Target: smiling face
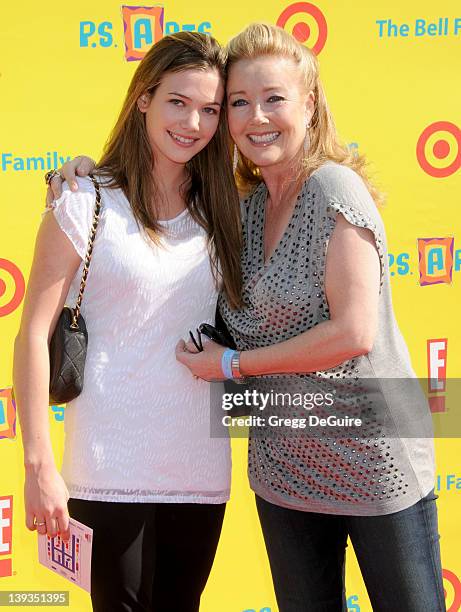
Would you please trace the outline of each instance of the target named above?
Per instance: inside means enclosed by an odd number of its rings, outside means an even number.
[[[260,168],[281,168],[294,163],[302,152],[306,133],[306,129],[314,110],[314,97],[312,92],[306,92],[299,69],[292,59],[281,56],[264,56],[249,60],[240,60],[231,66],[227,87],[228,117],[230,133],[240,152]]]
[[[224,97],[224,87],[218,71],[214,69],[200,70],[189,70],[178,72],[166,73],[152,96],[144,93],[138,100],[138,109],[145,114],[147,135],[156,160],[182,164],[186,163],[209,143],[217,130],[222,102]]]

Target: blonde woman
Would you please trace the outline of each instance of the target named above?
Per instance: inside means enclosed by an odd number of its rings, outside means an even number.
[[[254,23],[228,43],[227,107],[230,132],[239,154],[238,181],[247,195],[243,201],[243,308],[233,309],[223,294],[220,299],[220,311],[239,349],[233,360],[233,375],[258,377],[253,384],[258,389],[328,389],[328,382],[360,379],[358,385],[351,387],[344,401],[351,409],[360,398],[360,381],[372,383],[378,397],[374,400],[399,436],[380,436],[372,421],[356,438],[274,435],[270,432],[249,437],[249,472],[269,556],[280,612],[336,612],[345,609],[344,566],[347,537],[351,538],[374,611],[402,610],[413,612],[445,610],[435,502],[433,440],[411,437],[414,426],[430,418],[427,404],[411,382],[415,377],[405,342],[397,326],[392,307],[385,234],[376,204],[380,195],[369,185],[362,160],[340,145],[318,75],[318,63],[313,54],[281,29]],[[223,379],[222,348],[210,344],[199,355],[178,351],[178,358],[196,375],[208,380]],[[394,378],[402,380],[397,389],[391,384]]]

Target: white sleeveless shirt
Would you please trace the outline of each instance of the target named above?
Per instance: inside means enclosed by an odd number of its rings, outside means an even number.
[[[67,405],[65,412],[65,444],[62,473],[71,497],[89,500],[124,502],[225,503],[229,498],[231,464],[229,439],[210,438],[210,388],[207,382],[194,379],[188,369],[175,360],[175,344],[203,321],[213,322],[217,297],[206,244],[206,234],[186,210],[171,221],[162,222],[167,232],[156,247],[138,226],[122,190],[102,188],[102,208],[82,308],[89,336],[84,385],[81,395]],[[55,217],[80,257],[84,258],[95,205],[95,192],[90,179],[78,179],[79,191],[73,194],[66,184],[54,210]],[[73,280],[66,303],[74,307],[83,269],[81,265]]]

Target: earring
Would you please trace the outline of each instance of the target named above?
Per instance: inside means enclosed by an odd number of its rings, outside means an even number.
[[[233,173],[235,174],[236,172],[239,160],[239,155],[237,145],[234,144],[233,155]]]
[[[307,158],[308,156],[310,145],[310,139],[309,135],[310,121],[309,121],[306,116],[305,125],[306,130],[305,137],[303,147],[303,154],[304,158]]]

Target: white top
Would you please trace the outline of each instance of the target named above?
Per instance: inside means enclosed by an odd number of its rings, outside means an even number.
[[[80,396],[68,404],[65,413],[65,445],[62,473],[71,497],[90,500],[125,502],[163,502],[224,503],[229,497],[231,464],[229,439],[210,438],[210,383],[192,378],[190,371],[175,360],[175,344],[203,322],[213,322],[217,297],[206,245],[206,233],[186,211],[164,224],[168,229],[161,246],[155,246],[138,227],[123,191],[101,188],[102,208],[82,308],[89,335],[84,387]],[[66,184],[54,210],[55,217],[80,257],[84,259],[95,203],[94,187],[89,179],[78,179],[79,191],[73,194]],[[78,292],[82,269],[81,265],[72,283],[66,303],[73,306]]]

